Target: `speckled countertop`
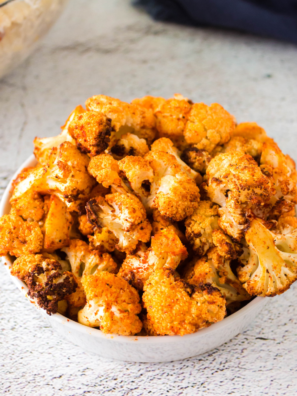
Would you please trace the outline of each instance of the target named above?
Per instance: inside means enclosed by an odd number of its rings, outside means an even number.
[[[209,103],[216,101],[223,105],[241,121],[256,121],[265,128],[272,137],[276,138],[284,151],[297,158],[297,47],[289,44],[217,30],[195,29],[152,22],[146,15],[130,7],[128,0],[72,0],[63,15],[35,54],[19,68],[0,82],[0,189],[4,188],[13,172],[32,153],[32,139],[36,136],[55,135],[73,108],[91,95],[101,93],[127,100],[147,94],[169,96],[178,92],[195,100]],[[1,265],[0,275],[0,394],[18,395],[70,396],[87,395],[230,395],[297,395],[296,365],[297,361],[297,285],[281,296],[273,299],[249,329],[228,343],[206,355],[174,363],[152,364],[109,361],[87,353],[64,341],[54,334],[40,314],[18,292]]]

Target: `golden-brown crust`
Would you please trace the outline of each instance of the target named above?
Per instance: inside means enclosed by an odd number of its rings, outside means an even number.
[[[79,222],[79,229],[82,234],[86,236],[91,235],[94,233],[94,227],[88,220],[87,215],[81,215],[83,216],[79,216],[78,220]]]
[[[243,236],[244,228],[248,224],[247,215],[248,211],[259,217],[265,218],[271,208],[273,203],[272,198],[275,193],[274,186],[270,178],[263,174],[255,160],[249,155],[247,155],[240,151],[221,154],[213,158],[207,169],[208,187],[208,194],[211,200],[219,204],[223,208],[219,209],[220,219],[219,224],[223,231],[240,242]]]
[[[113,130],[111,124],[111,120],[101,113],[93,111],[86,111],[76,115],[70,123],[68,129],[70,134],[76,141],[77,146],[81,152],[86,153],[93,157],[101,153],[109,146],[111,134]]]
[[[80,323],[94,327],[99,327],[105,333],[114,333],[122,335],[131,335],[139,333],[143,325],[137,315],[141,310],[141,306],[139,302],[139,296],[136,290],[123,279],[109,273],[105,272],[96,275],[92,275],[83,277],[82,282],[87,298],[87,303],[85,307],[78,315],[78,319]]]
[[[208,249],[214,246],[213,237],[213,231],[219,228],[218,220],[219,220],[218,207],[219,206],[210,201],[200,201],[198,206],[195,210],[193,214],[187,218],[185,222],[186,232],[186,236],[187,240],[191,243],[193,249],[198,255],[202,255],[206,253]]]
[[[0,255],[3,256],[9,254],[18,257],[24,254],[29,254],[38,253],[42,250],[43,244],[43,235],[41,230],[37,222],[26,222],[19,216],[15,214],[8,214],[10,215],[5,215],[0,218]]]
[[[96,111],[100,112],[112,120],[112,126],[115,128],[116,132],[120,132],[120,129],[124,127],[129,128],[137,135],[141,138],[145,138],[150,143],[155,137],[155,118],[151,109],[135,104],[130,104],[117,99],[102,95],[98,95],[90,98],[86,101],[86,106],[87,110]]]
[[[167,100],[156,109],[154,113],[156,118],[156,128],[157,128],[159,137],[167,137],[174,141],[178,146],[183,144],[183,135],[189,113],[191,109],[191,102],[187,98],[183,98],[181,95],[177,95],[173,98]]]
[[[179,279],[179,277],[170,270],[161,270],[156,271],[145,284],[144,289],[143,300],[144,306],[147,310],[147,316],[148,326],[151,332],[161,335],[183,335],[193,333],[199,329],[210,325],[223,319],[226,313],[225,300],[218,289],[214,288],[208,284],[197,286],[192,286]]]
[[[191,112],[188,117],[188,121],[185,127],[184,134],[184,138],[188,144],[195,144],[197,148],[211,152],[217,145],[221,145],[227,143],[231,136],[235,128],[235,122],[234,117],[227,112],[221,105],[214,103],[208,106],[203,103],[197,103],[192,106]]]
[[[197,285],[210,283],[214,287],[218,288],[225,298],[228,305],[236,301],[245,301],[250,299],[251,297],[242,286],[230,267],[230,258],[221,255],[218,248],[214,248],[209,250],[206,255],[199,259],[195,259],[186,266],[184,270],[184,279],[191,284]]]

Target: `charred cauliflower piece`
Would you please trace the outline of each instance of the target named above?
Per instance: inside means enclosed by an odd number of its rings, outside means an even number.
[[[87,298],[87,304],[78,314],[78,321],[82,324],[91,327],[100,327],[100,330],[105,333],[123,335],[127,336],[136,334],[140,332],[142,328],[142,323],[137,315],[141,310],[140,298],[136,290],[123,279],[119,278],[115,275],[107,272],[102,272],[95,275],[84,276],[82,282]]]
[[[113,273],[117,271],[117,265],[109,254],[102,254],[89,248],[88,244],[83,241],[77,239],[73,239],[67,248],[62,249],[63,252],[67,254],[67,257],[70,263],[72,273],[78,286],[75,292],[66,297],[70,309],[75,308],[82,308],[86,303],[86,296],[82,284],[81,277],[92,274],[96,274],[102,271],[107,271]]]
[[[228,142],[235,128],[235,122],[234,117],[227,112],[222,106],[216,103],[208,106],[203,103],[197,103],[192,106],[184,132],[184,137],[187,143],[191,145],[194,144],[198,149],[205,150],[211,153],[216,146],[224,144]]]
[[[230,268],[230,260],[220,255],[217,248],[212,248],[207,254],[207,255],[197,260],[193,260],[186,268],[184,278],[187,282],[198,286],[201,284],[210,284],[214,287],[220,290],[220,291],[225,298],[227,305],[234,302],[249,300],[251,297],[245,290]]]
[[[89,175],[87,170],[89,163],[89,159],[87,155],[83,154],[72,144],[68,142],[60,144],[56,160],[47,177],[47,182],[50,188],[53,192],[56,195],[72,210],[78,210],[79,203],[84,201],[87,198],[95,184],[95,180]]]
[[[140,197],[144,196],[145,197],[149,196],[150,187],[154,180],[154,173],[152,168],[147,160],[141,157],[137,156],[127,156],[118,163],[121,174],[123,178],[127,180],[132,190]]]
[[[39,253],[43,247],[43,234],[37,222],[33,221],[25,221],[19,216],[14,213],[2,216],[0,219],[0,255],[3,256],[9,254],[18,257],[27,254]]]
[[[186,173],[189,177],[197,181],[201,181],[201,176],[187,165],[186,163],[182,161],[181,156],[181,152],[176,148],[171,140],[167,138],[160,138],[153,143],[151,147],[151,151],[154,152],[165,152],[174,156],[176,160],[176,161],[180,166],[182,171]]]
[[[120,160],[126,156],[130,156],[134,155],[143,157],[149,150],[146,140],[140,138],[136,135],[131,133],[127,133],[120,138],[113,146],[111,149],[111,152],[115,159]]]
[[[184,162],[197,172],[200,172],[201,174],[205,174],[208,166],[212,158],[212,156],[205,150],[198,149],[195,145],[184,150],[181,157]]]
[[[90,162],[88,168],[89,173],[97,180],[97,182],[103,185],[103,187],[107,188],[111,187],[114,192],[124,193],[129,191],[128,187],[124,183],[119,175],[119,171],[120,171],[118,162],[112,156],[108,154],[100,154],[100,155],[93,157]]]
[[[118,135],[129,132],[135,133],[138,137],[146,139],[150,143],[155,137],[156,132],[155,129],[155,119],[152,110],[137,105],[124,102],[117,99],[102,95],[98,95],[90,98],[86,101],[86,106],[87,110],[100,112],[112,120],[112,125]]]
[[[70,122],[68,128],[69,134],[75,139],[77,146],[82,153],[86,153],[93,157],[99,154],[108,148],[113,130],[111,124],[111,120],[104,115],[104,114],[93,111],[87,111],[80,113],[76,114]]]
[[[226,302],[220,291],[209,284],[196,286],[190,285],[180,279],[172,270],[164,269],[160,269],[153,273],[145,284],[144,289],[143,300],[144,306],[147,310],[147,325],[155,334],[162,335],[183,335],[193,333],[202,328],[206,327],[223,319],[226,313]]]
[[[195,210],[193,214],[187,218],[185,222],[186,232],[186,237],[191,244],[195,252],[200,255],[204,255],[208,249],[214,246],[213,239],[212,235],[213,231],[219,228],[218,220],[219,220],[218,207],[219,206],[210,201],[200,201],[198,206]]]
[[[104,197],[99,197],[92,199],[87,203],[86,209],[89,222],[99,229],[106,227],[117,239],[117,245],[115,246],[118,250],[129,253],[135,249],[139,241],[144,242],[149,242],[152,227],[146,217],[146,212],[142,204],[138,198],[131,194],[124,194],[116,193],[107,195]]]
[[[291,234],[275,234],[267,229],[260,219],[253,219],[245,236],[248,247],[244,249],[244,253],[240,258],[241,266],[237,271],[240,282],[250,295],[269,296],[280,294],[287,290],[290,286],[297,278],[297,235],[296,230]]]
[[[220,229],[215,229],[212,233],[212,238],[214,246],[217,247],[217,250],[219,254],[223,257],[227,259],[235,259],[239,257],[242,253],[242,250],[241,245],[235,242],[227,235]]]
[[[263,174],[255,161],[252,157],[241,152],[236,152],[220,154],[213,159],[209,165],[207,170],[208,184],[208,194],[211,200],[220,205],[219,214],[220,215],[219,224],[223,231],[232,237],[236,240],[240,241],[248,222],[246,216],[250,213],[262,218],[266,217],[272,205],[272,198],[275,192],[272,181]]]
[[[150,276],[153,273],[158,269],[163,268],[168,268],[175,270],[181,261],[187,259],[187,251],[175,232],[170,229],[166,229],[157,233],[151,240],[151,248],[146,250],[143,246],[133,255],[128,255],[122,265],[118,274],[118,275],[126,280],[138,290],[142,290],[144,283]]]
[[[56,260],[48,258],[40,254],[25,254],[18,258],[13,264],[11,272],[12,275],[16,276],[27,284],[29,290],[28,293],[29,297],[35,300],[40,307],[46,310],[49,315],[56,313],[58,310],[58,303],[66,298],[66,296],[74,292],[77,286],[74,278],[70,272],[62,270],[61,264]]]

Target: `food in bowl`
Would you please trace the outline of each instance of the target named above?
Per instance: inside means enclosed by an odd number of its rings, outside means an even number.
[[[179,94],[168,100],[148,96],[128,103],[99,94],[87,100],[85,109],[80,105],[72,112],[58,136],[34,139],[34,154],[38,162],[36,166],[23,169],[13,182],[10,213],[0,219],[0,254],[13,256],[11,273],[27,284],[29,297],[50,315],[58,312],[86,326],[97,328],[107,334],[160,336],[190,334],[220,321],[245,305],[255,296],[270,297],[285,292],[297,278],[296,168],[293,160],[282,152],[261,127],[254,123],[239,123],[219,104],[194,103]]]

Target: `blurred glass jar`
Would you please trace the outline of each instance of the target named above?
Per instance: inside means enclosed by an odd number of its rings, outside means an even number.
[[[36,47],[41,39],[46,33],[58,17],[64,6],[68,0],[0,0],[0,78],[24,61]]]

